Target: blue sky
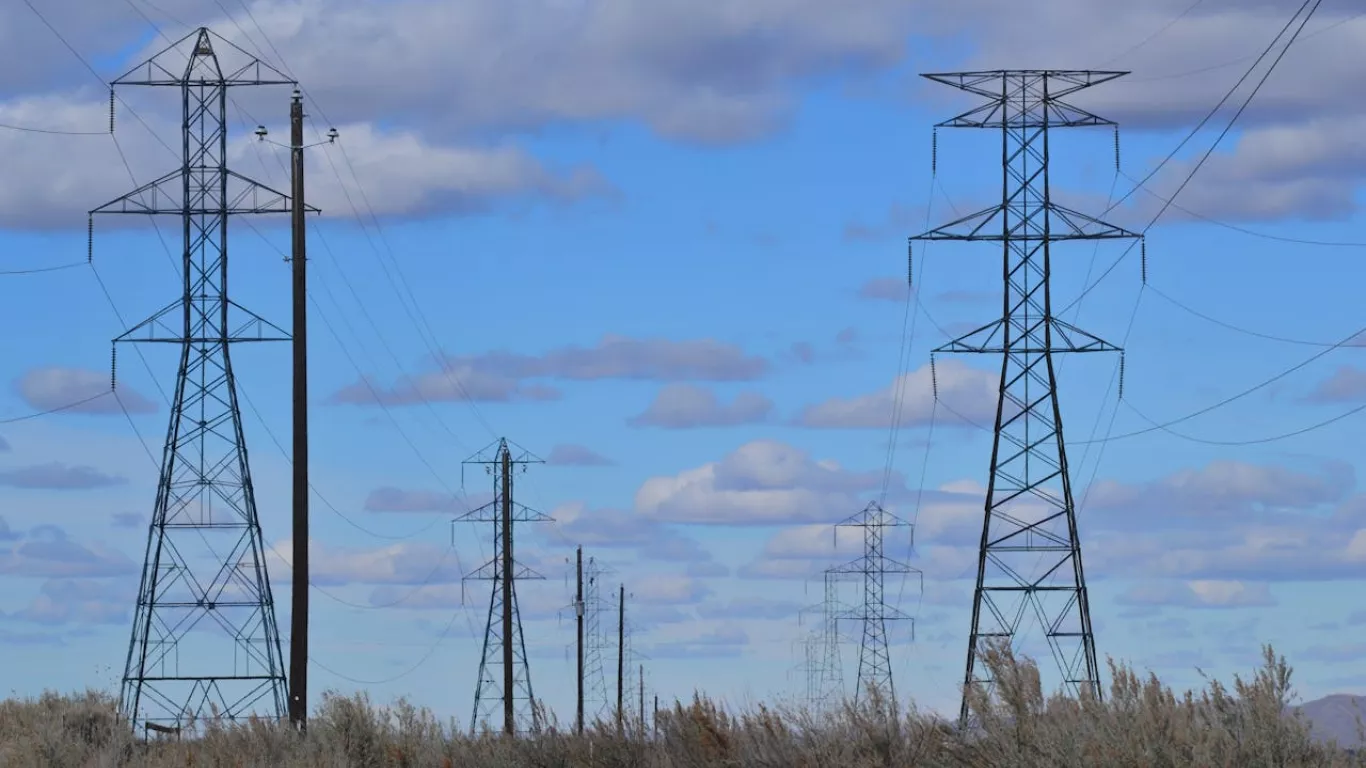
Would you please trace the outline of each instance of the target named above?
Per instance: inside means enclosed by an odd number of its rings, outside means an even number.
[[[314,573],[311,688],[408,697],[464,724],[471,703],[487,599],[459,579],[491,554],[486,530],[451,522],[463,459],[502,435],[551,461],[519,479],[519,500],[557,518],[521,531],[522,554],[548,578],[521,591],[534,686],[562,717],[573,716],[569,562],[578,543],[629,585],[633,647],[644,656],[647,693],[687,698],[695,687],[734,703],[802,694],[797,607],[820,600],[819,569],[857,554],[849,535],[834,550],[828,525],[858,511],[881,487],[903,330],[905,237],[1000,198],[997,134],[941,130],[936,177],[930,178],[931,127],[968,103],[917,82],[917,72],[989,66],[1125,66],[1135,73],[1079,103],[1121,122],[1123,173],[1142,179],[1237,78],[1269,41],[1297,3],[1211,4],[1165,28],[1187,3],[1155,3],[1105,27],[1103,10],[1049,2],[1050,29],[1033,42],[1009,34],[1018,9],[972,24],[990,4],[861,3],[836,25],[813,2],[766,3],[723,14],[668,2],[650,17],[605,2],[559,3],[535,20],[480,2],[458,11],[406,0],[381,19],[368,5],[259,2],[225,20],[222,7],[186,0],[140,8],[172,38],[201,22],[252,50],[268,37],[306,88],[318,131],[337,121],[339,145],[309,150],[309,199],[325,210],[311,231]],[[1343,3],[1324,2],[1313,43],[1292,50],[1247,114],[1176,202],[1244,233],[1172,210],[1148,233],[1148,288],[1142,288],[1136,249],[1066,319],[1118,343],[1138,302],[1126,355],[1124,403],[1109,386],[1119,360],[1095,355],[1060,363],[1061,389],[1099,652],[1153,670],[1176,687],[1199,685],[1195,666],[1222,677],[1250,670],[1264,641],[1290,656],[1304,697],[1361,689],[1357,572],[1366,558],[1353,417],[1289,438],[1240,446],[1314,425],[1364,402],[1360,351],[1336,348],[1253,393],[1164,431],[1123,436],[1201,410],[1272,378],[1353,332],[1358,247],[1316,246],[1273,239],[1361,242],[1362,113],[1333,92],[1360,59],[1366,24]],[[93,269],[86,266],[85,211],[131,188],[120,150],[141,182],[174,168],[174,158],[121,110],[117,138],[0,131],[15,168],[0,208],[4,271],[75,265],[72,269],[0,278],[9,327],[0,459],[0,636],[12,661],[4,685],[17,695],[118,684],[154,491],[159,450],[176,359],[167,350],[119,351],[118,383],[137,433],[107,397],[75,411],[9,422],[107,389],[110,338],[174,298],[178,279],[152,229],[97,224]],[[898,627],[893,654],[898,692],[935,711],[956,710],[991,435],[939,415],[931,435],[927,360],[944,333],[989,321],[999,312],[999,254],[987,245],[918,247],[905,424],[898,432],[888,505],[917,524],[915,553],[903,535],[888,550],[925,572],[925,585],[888,583],[918,627]],[[288,415],[288,348],[245,344],[234,353],[266,542],[289,551]],[[49,29],[22,7],[7,32],[46,69],[5,80],[0,124],[73,131],[103,129],[108,98]],[[261,218],[231,230],[234,299],[283,326],[288,322],[287,230]],[[47,18],[107,78],[159,45],[156,29],[127,9]],[[1116,179],[1109,131],[1063,131],[1054,138],[1055,188],[1072,207],[1099,214]],[[288,90],[274,89],[230,108],[234,168],[284,190],[283,151],[250,138],[257,121],[283,139]],[[940,395],[958,411],[989,422],[998,361],[938,358]],[[1054,286],[1064,305],[1124,250],[1108,245],[1059,248]],[[1229,118],[1221,112],[1149,186],[1170,195]],[[127,102],[165,140],[176,135],[174,95],[126,93]],[[1142,190],[1108,218],[1141,229],[1157,209]],[[280,627],[288,628],[288,569],[270,559]],[[440,29],[458,50],[393,52]],[[392,401],[383,408],[348,397],[363,376]],[[433,355],[446,354],[476,403],[454,392]],[[843,670],[851,693],[858,648],[845,646]],[[545,31],[572,20],[576,47]],[[384,498],[428,511],[375,511]],[[174,249],[175,222],[160,227]]]

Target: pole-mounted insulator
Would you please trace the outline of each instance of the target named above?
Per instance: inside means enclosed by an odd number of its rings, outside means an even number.
[[[938,397],[937,376],[936,359],[933,353],[930,354],[930,366],[932,389],[933,398],[937,403]]]
[[[1124,391],[1125,369],[1125,355],[1123,351],[1120,352],[1118,382],[1118,399],[1122,400]]]
[[[88,264],[93,263],[93,215],[88,216],[87,237],[87,260]]]
[[[937,126],[932,129],[932,176],[937,175]]]
[[[116,389],[117,354],[117,344],[112,344],[111,349],[111,391],[115,391]]]
[[[1146,285],[1147,279],[1147,267],[1146,244],[1146,237],[1142,237],[1140,242],[1141,250],[1141,279],[1143,284]]]
[[[907,249],[908,268],[907,275],[907,283],[908,287],[913,287],[913,238],[908,238]]]
[[[111,85],[109,96],[109,131],[112,135],[115,131],[115,102],[116,98],[114,89]]]
[[[1120,138],[1117,124],[1114,128],[1114,140],[1115,162],[1115,166],[1116,172],[1119,172],[1121,164],[1120,159]]]

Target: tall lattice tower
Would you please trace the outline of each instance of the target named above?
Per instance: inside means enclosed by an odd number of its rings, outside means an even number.
[[[817,710],[824,710],[841,703],[844,695],[844,680],[839,647],[843,639],[839,631],[838,618],[850,609],[839,600],[838,587],[841,578],[846,575],[832,568],[822,572],[823,598],[820,603],[801,609],[798,622],[808,614],[817,614],[821,623],[809,632],[804,641],[804,668],[806,675],[806,696],[808,703]]]
[[[136,727],[163,732],[214,716],[237,721],[251,714],[282,718],[286,711],[286,685],[278,632],[229,349],[236,342],[288,339],[288,334],[242,308],[228,296],[228,218],[234,214],[289,213],[291,198],[227,169],[226,102],[230,87],[295,85],[294,81],[202,27],[110,84],[177,88],[182,98],[182,167],[90,212],[94,214],[170,214],[181,218],[183,233],[181,297],[115,340],[177,344],[180,361],[120,698],[120,711]],[[214,46],[238,62],[225,67]]]
[[[886,704],[896,702],[888,645],[887,621],[910,620],[914,629],[913,619],[898,608],[885,603],[884,578],[888,573],[919,574],[917,569],[886,556],[884,549],[884,529],[891,527],[910,527],[908,523],[885,510],[878,502],[870,502],[863,510],[840,523],[835,527],[854,527],[863,529],[864,554],[848,563],[828,569],[833,578],[861,576],[863,596],[861,605],[839,611],[834,618],[859,621],[862,631],[855,701],[863,701],[874,689]]]
[[[456,520],[494,522],[494,557],[465,578],[492,581],[488,616],[471,721],[471,733],[475,732],[481,720],[488,722],[500,708],[503,716],[503,732],[510,735],[539,729],[517,599],[516,582],[524,580],[541,580],[543,576],[516,562],[514,555],[514,523],[550,521],[550,517],[515,502],[513,477],[517,471],[525,472],[527,465],[543,461],[524,451],[514,458],[508,441],[504,437],[463,463],[483,465],[494,476],[494,500],[461,516]]]
[[[965,726],[969,718],[968,690],[977,685],[991,686],[990,673],[978,662],[983,638],[1002,638],[1013,642],[1026,611],[1031,607],[1044,632],[1065,684],[1075,694],[1085,687],[1099,698],[1101,691],[1070,478],[1065,450],[1053,357],[1055,353],[1119,351],[1117,347],[1054,317],[1050,296],[1051,243],[1062,241],[1137,238],[1142,236],[1065,207],[1051,199],[1049,184],[1049,128],[1113,126],[1117,125],[1063,101],[1073,93],[1123,76],[1123,72],[1016,70],[933,74],[924,77],[986,98],[986,103],[936,126],[1001,129],[1003,161],[1003,202],[911,239],[921,240],[991,241],[1003,243],[1003,316],[935,350],[1002,355],[1000,387],[964,681],[960,720]]]
[[[610,571],[590,556],[584,575],[585,593],[584,599],[585,613],[585,719],[586,723],[607,722],[611,718],[614,707],[614,699],[609,696],[608,683],[604,658],[616,645],[605,632],[601,616],[612,608],[602,596],[601,589]]]

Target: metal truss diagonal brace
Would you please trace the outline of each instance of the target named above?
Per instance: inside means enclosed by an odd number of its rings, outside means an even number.
[[[221,336],[203,337],[187,337],[179,325],[184,318],[186,301],[181,297],[116,338],[112,342],[199,344],[286,341],[291,339],[291,334],[230,299],[226,299],[230,315],[246,316],[238,319],[235,329]],[[169,314],[175,316],[178,325],[173,326],[165,320]],[[191,303],[191,311],[205,311],[203,307]]]
[[[1103,352],[1123,352],[1122,348],[1102,339],[1054,316],[1048,322],[1053,341],[1047,346],[1037,342],[1041,340],[1041,332],[1030,333],[1027,340],[1006,342],[1004,337],[1007,324],[1005,319],[996,320],[967,333],[933,350],[934,353],[1008,354],[1041,354]]]
[[[204,200],[199,207],[187,206],[184,201],[184,178],[191,171],[179,169],[138,187],[134,190],[91,210],[88,214],[193,215],[230,215],[284,213],[292,212],[293,201],[288,195],[230,169],[206,169],[211,173],[223,172],[227,181],[227,204],[221,207],[215,200]],[[305,202],[305,212],[319,214],[322,210]]]

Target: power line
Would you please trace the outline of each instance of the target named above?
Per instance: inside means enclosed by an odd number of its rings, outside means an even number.
[[[1255,97],[1317,9],[1321,0],[1306,0],[1249,68],[1220,100],[1174,148],[1133,188],[1118,200],[1111,204],[1102,215],[1107,215],[1150,181],[1215,115],[1253,73],[1264,58],[1271,54],[1280,40],[1312,3],[1312,7],[1258,82],[1213,143],[1187,175],[1171,198],[1164,198],[1164,204],[1143,230],[1143,234],[1153,227],[1202,167]],[[1131,252],[1138,243],[1133,243],[1094,281],[1087,285],[1075,299],[1060,311],[1064,312],[1080,301],[1104,280]]]
[[[1366,248],[1366,241],[1333,241],[1275,235],[1254,230],[1215,219],[1175,203],[1174,198],[1169,198],[1159,194],[1148,188],[1128,174],[1122,174],[1128,179],[1136,184],[1136,188],[1182,212],[1210,224],[1256,238],[1293,244],[1323,247],[1354,248]]]
[[[1198,7],[1203,4],[1204,0],[1195,0],[1188,7],[1161,27],[1128,48],[1115,55],[1099,66],[1103,68],[1107,68],[1120,59],[1140,49],[1164,33],[1177,23],[1183,20]]]

